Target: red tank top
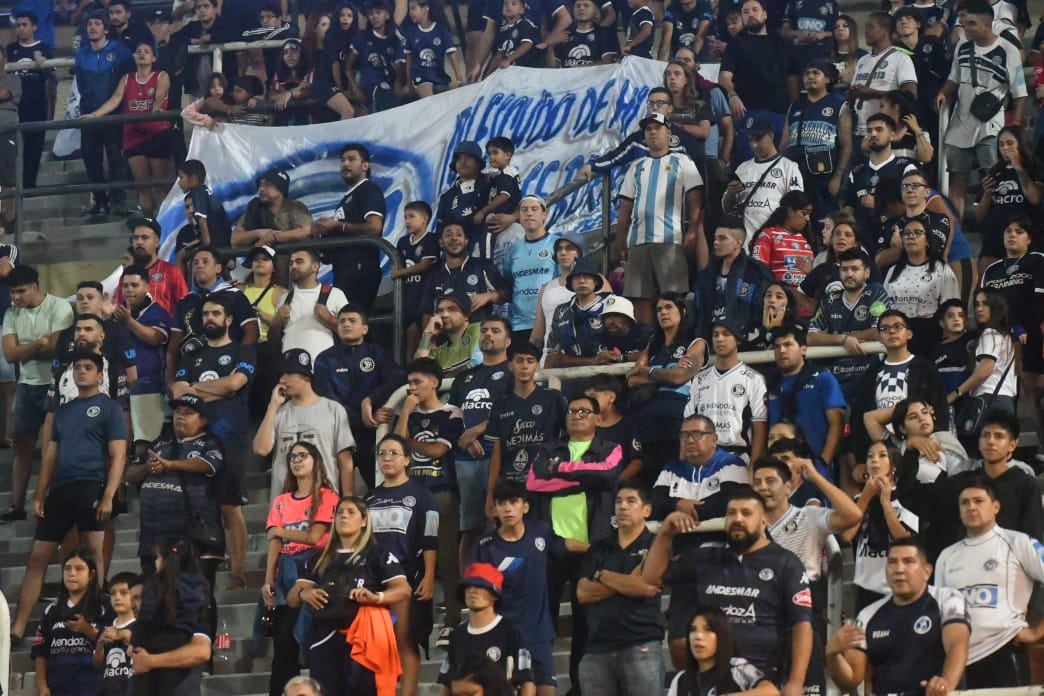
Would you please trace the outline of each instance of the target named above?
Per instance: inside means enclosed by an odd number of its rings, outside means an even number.
[[[158,80],[161,71],[153,71],[144,83],[139,82],[135,72],[128,75],[123,101],[123,112],[128,114],[135,113],[148,113],[154,109]],[[128,149],[137,147],[171,128],[171,123],[166,120],[130,123],[125,124],[123,130],[123,148]],[[167,100],[165,96],[159,109],[167,110]]]

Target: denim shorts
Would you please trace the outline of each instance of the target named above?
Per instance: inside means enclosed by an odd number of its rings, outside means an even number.
[[[47,414],[46,405],[46,398],[49,387],[45,385],[30,385],[18,383],[16,387],[13,400],[11,429],[14,436],[37,436]]]

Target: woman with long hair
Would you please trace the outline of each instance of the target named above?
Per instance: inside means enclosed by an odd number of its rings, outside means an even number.
[[[664,73],[663,86],[670,92],[673,109],[670,116],[672,124],[692,138],[703,142],[709,137],[711,128],[710,109],[704,93],[700,88],[695,72],[690,69],[681,60],[673,59],[668,61]],[[694,159],[702,154],[702,149],[698,152],[691,152],[692,148],[686,144],[686,149]]]
[[[342,2],[331,10],[331,25],[324,38],[324,48],[328,53],[333,62],[331,66],[331,74],[335,87],[347,91],[347,79],[343,69],[349,52],[351,44],[359,30],[360,22],[364,17],[353,3]]]
[[[305,575],[297,581],[287,596],[288,605],[293,609],[306,605],[312,613],[312,628],[309,651],[310,675],[321,683],[329,696],[374,696],[394,693],[401,668],[394,629],[388,607],[408,600],[412,591],[403,569],[396,558],[377,543],[372,534],[369,508],[361,498],[347,495],[338,502],[329,541],[319,557],[306,565]]]
[[[947,300],[959,298],[958,282],[952,270],[942,259],[929,243],[927,226],[921,218],[915,218],[907,221],[901,232],[902,248],[899,259],[887,272],[883,284],[889,296],[889,307],[903,312],[908,318],[913,335],[909,348],[916,355],[927,355],[933,342],[938,339],[941,331],[935,319],[935,315],[940,305]]]
[[[814,243],[809,236],[809,224],[812,212],[812,202],[803,191],[795,190],[782,195],[779,206],[753,235],[749,243],[749,249],[751,257],[767,265],[777,280],[784,283],[794,291],[807,276],[796,259],[805,259],[810,265],[815,257]]]
[[[737,655],[731,621],[725,613],[717,607],[700,606],[695,609],[688,625],[688,647],[686,668],[678,672],[670,684],[667,696],[709,696],[713,694],[736,696],[779,696],[779,690],[764,673],[745,659]]]
[[[783,326],[791,326],[797,321],[799,308],[797,297],[795,293],[788,284],[778,280],[770,283],[766,288],[762,298],[763,305],[761,323],[758,336],[754,343],[765,349],[772,349],[773,331]]]
[[[299,441],[290,446],[286,463],[290,474],[286,478],[282,493],[273,500],[266,523],[268,542],[265,582],[261,589],[263,603],[274,610],[272,630],[274,641],[270,681],[270,696],[279,696],[289,680],[299,674],[299,644],[307,635],[307,616],[287,605],[286,595],[298,580],[305,562],[327,542],[338,497],[326,477],[321,452],[310,442]]]
[[[989,170],[988,175],[982,180],[983,192],[978,205],[974,209],[975,218],[982,225],[983,233],[982,246],[979,258],[979,268],[985,268],[999,258],[1005,257],[1004,240],[1004,229],[1012,218],[1019,216],[1029,216],[1032,220],[1044,197],[1044,167],[1030,147],[1026,130],[1022,126],[1012,125],[1002,128],[997,137],[998,164]]]
[[[857,22],[849,15],[843,14],[838,16],[833,29],[833,47],[830,59],[838,70],[839,79],[834,86],[834,90],[845,90],[850,86],[855,75],[856,62],[867,52],[859,46],[859,34]]]
[[[324,66],[319,65],[319,75],[315,69],[315,55],[306,55],[301,40],[294,38],[284,42],[279,63],[272,78],[269,96],[277,111],[274,125],[304,125],[309,123],[309,112],[304,110],[288,110],[291,100],[313,97],[335,112],[341,120],[352,118],[355,114],[353,107],[343,93],[333,85]],[[326,61],[326,53],[324,49],[319,55],[320,60]],[[325,40],[317,36],[316,41]]]
[[[965,448],[949,430],[937,428],[933,405],[920,399],[906,398],[895,405],[891,420],[892,432],[902,455],[900,470],[904,477],[910,477],[921,483],[931,483],[944,476],[951,476],[970,469],[971,461]],[[883,425],[872,429],[867,423],[868,434],[873,438],[883,437],[886,433]],[[909,481],[899,481],[899,489],[906,489]]]
[[[905,157],[915,160],[923,165],[928,165],[934,157],[934,148],[931,143],[931,135],[927,130],[923,129],[918,119],[918,106],[916,98],[906,91],[892,89],[880,98],[880,111],[893,118],[898,128],[892,136],[892,151],[898,157]],[[864,153],[869,153],[869,146],[864,143]]]
[[[856,223],[853,217],[846,213],[833,213],[827,218],[831,221],[829,234],[824,250],[817,255],[810,270],[806,270],[806,274],[798,289],[808,300],[809,307],[817,305],[830,283],[840,281],[839,255],[848,250],[860,247]],[[799,259],[799,268],[809,268]],[[871,271],[871,279],[877,271],[875,266]]]

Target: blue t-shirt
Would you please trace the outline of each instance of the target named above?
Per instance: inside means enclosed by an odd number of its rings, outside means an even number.
[[[494,51],[502,53],[510,58],[523,44],[528,43],[535,45],[541,42],[541,35],[538,26],[526,16],[511,24],[502,24],[495,35]],[[526,67],[540,67],[540,51],[532,49],[512,63],[515,65]]]
[[[99,394],[90,397],[73,399],[55,411],[51,440],[58,445],[57,463],[50,486],[52,490],[79,481],[106,483],[109,464],[108,442],[128,439],[126,423],[122,410],[116,401],[104,394]]]
[[[402,41],[393,26],[386,27],[387,35],[378,35],[372,28],[357,35],[351,45],[351,50],[359,57],[356,63],[360,87],[369,95],[374,89],[383,84],[391,85],[395,81],[394,64],[405,60],[403,52]]]
[[[165,391],[166,385],[165,380],[166,342],[154,346],[143,341],[130,331],[136,356],[137,380],[130,391],[132,395],[161,393]],[[145,326],[162,331],[168,338],[172,319],[169,313],[160,305],[150,299],[149,304],[140,310],[131,310],[132,317]]]
[[[411,584],[416,585],[424,575],[423,552],[438,550],[439,511],[434,498],[424,483],[415,479],[408,479],[404,484],[392,487],[381,485],[373,489],[366,497],[373,536],[382,547],[393,554],[399,561]]]
[[[451,32],[445,24],[436,23],[426,29],[408,20],[400,29],[405,54],[412,56],[411,72],[408,77],[414,85],[426,83],[437,85],[447,85],[450,81],[444,67],[446,55],[457,50]]]
[[[807,441],[813,451],[818,454],[823,450],[829,428],[826,412],[831,409],[845,409],[846,403],[837,380],[829,370],[819,369],[813,378],[804,384],[796,396],[796,420],[805,432]],[[783,378],[778,388],[770,390],[767,402],[769,428],[784,417],[783,408],[784,398],[780,397],[779,392],[787,393],[793,391],[798,375]]]
[[[655,15],[648,6],[643,6],[636,9],[631,15],[626,28],[625,37],[627,43],[636,37],[645,25],[655,28]],[[655,37],[655,30],[648,37],[639,43],[632,46],[630,54],[636,56],[651,58]]]
[[[502,273],[512,283],[512,289],[509,318],[514,331],[531,329],[534,325],[539,293],[542,287],[557,276],[558,270],[554,252],[555,237],[546,233],[541,237],[534,240],[523,238],[511,245],[504,254]]]
[[[43,658],[47,664],[47,683],[53,696],[97,696],[102,669],[93,665],[94,645],[85,634],[74,631],[67,627],[65,622],[84,611],[81,606],[67,606],[60,608],[53,602],[45,610],[34,638],[31,653],[33,660]],[[113,621],[107,603],[103,602],[96,617],[85,617],[97,631],[101,631]]]

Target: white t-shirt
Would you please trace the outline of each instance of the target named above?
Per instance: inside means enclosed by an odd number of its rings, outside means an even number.
[[[899,89],[904,85],[917,82],[916,70],[910,56],[891,46],[876,54],[868,53],[857,61],[852,86],[868,86],[872,89],[886,92]],[[867,119],[880,111],[880,99],[857,100],[854,111],[857,117],[855,134],[865,135]]]
[[[869,548],[867,528],[864,521],[856,539],[854,571],[853,583],[857,586],[885,596],[891,592],[887,584],[885,570],[887,563],[887,550],[874,551]],[[915,535],[919,529],[919,519],[917,515],[906,509],[897,501],[893,499],[891,505],[901,523]]]
[[[282,343],[282,352],[297,348],[306,350],[314,361],[319,354],[334,345],[334,332],[315,315],[315,307],[321,292],[321,285],[311,289],[293,288],[290,306],[291,315],[289,321],[283,326]],[[336,317],[338,312],[348,301],[342,290],[332,286],[326,304],[327,309]],[[276,305],[277,312],[286,302],[286,298],[292,293],[286,293]]]
[[[993,358],[995,362],[992,372],[981,385],[974,390],[973,395],[978,396],[992,394],[1000,381],[1002,374],[1005,380],[997,391],[997,396],[1008,396],[1013,398],[1016,396],[1017,380],[1014,365],[1008,369],[1014,356],[1014,348],[1012,339],[1009,335],[1004,335],[991,328],[986,328],[980,336],[976,348],[976,361],[985,358]]]
[[[776,523],[767,526],[773,540],[796,555],[802,562],[809,580],[816,581],[821,577],[824,567],[825,545],[828,538],[835,531],[830,528],[829,520],[833,510],[824,507],[810,506],[805,507],[792,505]]]
[[[690,396],[683,415],[687,417],[696,413],[706,416],[714,422],[718,438],[718,445],[725,448],[738,447],[749,448],[750,440],[749,426],[752,421],[767,422],[766,385],[763,375],[741,362],[723,373],[713,364],[706,366],[695,376],[690,385]]]
[[[883,284],[889,295],[889,308],[901,311],[911,318],[932,318],[939,306],[948,299],[960,299],[958,282],[949,265],[938,261],[932,267],[930,262],[916,266],[909,264],[896,276],[896,265],[889,269]]]
[[[570,302],[574,298],[574,293],[559,282],[557,277],[547,282],[542,288],[539,310],[544,318],[545,326],[543,349],[541,363],[542,367],[548,354],[548,346],[553,325],[553,318],[555,310],[559,305]]]
[[[985,138],[997,136],[1005,122],[1004,109],[1000,109],[989,121],[982,122],[970,113],[972,101],[978,93],[990,92],[1004,101],[1010,93],[1011,98],[1027,97],[1028,93],[1019,52],[1010,41],[998,37],[990,46],[982,47],[966,40],[957,46],[948,79],[958,85],[957,106],[953,113],[944,140],[945,144],[963,148],[971,148]],[[973,54],[975,70],[975,85],[972,78]]]
[[[803,190],[803,177],[797,164],[785,156],[759,161],[753,158],[741,163],[732,177],[744,185],[744,196],[747,200],[744,212],[744,223],[748,240],[752,236],[778,207],[782,196],[792,190]],[[771,168],[763,180],[762,175],[771,163]],[[761,185],[753,189],[760,179]]]

